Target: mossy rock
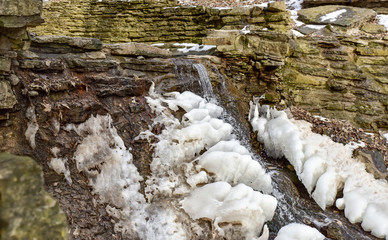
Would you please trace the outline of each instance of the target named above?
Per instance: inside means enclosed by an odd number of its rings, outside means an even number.
[[[367,33],[373,34],[377,34],[384,33],[387,31],[385,27],[383,25],[370,23],[369,24],[365,24],[361,29],[363,31]]]
[[[6,153],[0,153],[0,239],[10,239],[15,240],[28,239],[43,240],[50,239],[54,240],[67,239],[67,232],[68,233],[66,216],[61,210],[57,201],[50,196],[44,189],[44,184],[41,167],[31,158],[17,156]]]

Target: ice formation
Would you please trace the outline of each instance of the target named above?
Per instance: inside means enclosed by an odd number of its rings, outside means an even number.
[[[309,226],[302,224],[294,223],[292,223],[285,226],[280,229],[277,236],[274,240],[324,240],[325,238],[318,230]]]
[[[218,223],[227,222],[240,223],[247,233],[246,238],[249,239],[254,239],[260,232],[262,228],[257,226],[263,226],[265,222],[272,219],[276,208],[277,202],[275,198],[269,195],[262,194],[243,184],[240,184],[234,187],[225,182],[215,182],[196,189],[186,198],[182,202],[182,208],[194,219],[198,219],[205,218],[214,220],[216,229],[223,235],[223,231],[218,225]]]
[[[133,164],[132,156],[114,127],[110,116],[93,116],[80,125],[69,124],[63,128],[67,131],[75,131],[81,138],[72,159],[78,170],[87,176],[93,193],[99,196],[97,201],[105,205],[108,213],[115,221],[115,231],[131,236],[137,236],[141,239],[188,239],[192,233],[200,237],[204,230],[196,221],[197,217],[191,215],[191,209],[204,204],[203,200],[196,197],[204,189],[209,189],[215,186],[223,186],[222,204],[217,208],[206,207],[220,235],[225,232],[217,223],[241,223],[241,233],[252,239],[260,233],[264,223],[272,218],[277,204],[276,198],[259,192],[259,191],[270,192],[272,188],[270,179],[258,162],[252,159],[248,150],[242,146],[232,133],[233,127],[220,119],[223,109],[190,92],[178,93],[170,93],[163,97],[153,92],[152,87],[147,101],[156,114],[155,124],[160,124],[165,127],[160,134],[154,134],[150,131],[143,132],[139,137],[149,139],[154,149],[153,160],[150,165],[151,175],[145,183],[145,196],[139,192],[142,178]],[[68,172],[67,159],[58,157],[59,149],[53,149],[54,156],[49,165],[58,173],[64,173],[66,178]],[[263,234],[258,240],[268,239],[268,229],[264,227]],[[217,153],[228,159],[223,164],[217,158]],[[175,113],[182,110],[186,112],[180,117]],[[222,172],[216,169],[215,164],[222,166]],[[214,183],[217,179],[221,182]]]
[[[31,106],[27,108],[26,112],[26,116],[29,121],[27,124],[27,128],[25,132],[25,136],[27,141],[29,142],[32,149],[34,149],[36,148],[35,137],[39,129],[39,126],[36,119],[35,108],[34,106]]]
[[[160,134],[156,135],[149,131],[144,132],[140,137],[149,139],[156,138],[157,142],[153,143],[154,151],[153,160],[150,166],[152,174],[146,182],[147,186],[145,190],[148,199],[154,200],[160,198],[180,199],[184,210],[195,220],[203,218],[213,220],[219,234],[223,236],[224,230],[218,226],[218,222],[240,223],[246,236],[253,237],[260,233],[264,222],[272,218],[277,203],[276,199],[271,196],[260,193],[259,190],[268,193],[272,191],[271,180],[259,163],[252,159],[248,150],[242,146],[232,133],[233,127],[229,124],[220,119],[223,109],[215,104],[207,101],[201,97],[190,92],[179,93],[175,92],[167,94],[163,97],[153,91],[153,86],[150,91],[150,96],[147,100],[157,117],[154,124],[162,124],[165,128]],[[206,212],[201,215],[192,214],[202,205]],[[198,196],[206,195],[206,192],[213,192],[206,200]],[[212,195],[217,186],[221,188],[219,194]],[[183,110],[185,114],[180,118],[178,112]],[[213,203],[219,207],[214,208]],[[198,185],[204,185],[197,189]],[[266,239],[265,235],[260,239]]]
[[[67,166],[68,159],[66,158],[61,158],[57,156],[60,150],[59,148],[55,147],[51,149],[51,151],[54,156],[55,157],[51,159],[48,165],[51,168],[58,174],[64,174],[64,176],[67,181],[71,186],[72,184],[72,180],[70,175],[70,171]]]
[[[383,238],[388,236],[388,184],[386,180],[378,180],[365,170],[365,164],[351,157],[356,144],[345,145],[333,142],[329,137],[316,134],[311,131],[311,125],[304,121],[299,121],[288,118],[285,112],[271,109],[267,106],[252,105],[249,117],[254,131],[258,131],[258,140],[264,143],[266,152],[271,156],[276,158],[285,156],[293,166],[299,178],[318,205],[323,209],[335,203],[337,192],[342,189],[344,197],[336,201],[337,207],[345,210],[345,216],[353,223],[362,222],[363,229],[370,232],[375,236]]]

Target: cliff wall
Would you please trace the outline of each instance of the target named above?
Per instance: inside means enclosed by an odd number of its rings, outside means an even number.
[[[152,43],[159,42],[186,42],[199,43],[206,34],[206,29],[243,29],[245,25],[251,25],[252,30],[265,28],[283,30],[289,28],[290,21],[288,12],[266,11],[259,7],[249,8],[242,7],[231,9],[214,9],[203,7],[184,7],[177,5],[176,1],[169,0],[157,1],[146,1],[142,0],[124,1],[71,0],[62,0],[60,1],[49,1],[44,4],[43,15],[45,23],[38,27],[30,30],[40,35],[63,35],[77,37],[89,37],[98,38],[105,42],[148,42]]]

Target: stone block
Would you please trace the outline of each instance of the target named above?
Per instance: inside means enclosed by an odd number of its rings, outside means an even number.
[[[299,20],[306,23],[319,24],[329,24],[337,26],[345,27],[349,28],[353,27],[357,27],[372,19],[376,16],[376,12],[370,9],[352,7],[336,5],[326,5],[328,6],[323,6],[305,9],[298,11]],[[329,15],[327,14],[332,14],[333,16]]]
[[[286,5],[284,1],[274,1],[276,2],[272,2],[268,3],[268,6],[267,11],[274,12],[283,12],[287,11],[286,9]]]
[[[0,55],[0,71],[2,71],[6,72],[10,71],[11,65],[11,59],[7,57],[1,57]]]
[[[106,44],[105,43],[104,48],[109,50],[110,51],[112,55],[118,55],[137,56],[158,57],[166,57],[171,56],[171,52],[167,50],[152,46],[147,44],[135,43],[123,43],[121,44]]]
[[[7,81],[0,81],[0,109],[12,109],[17,102],[16,96],[14,94],[11,86],[9,82]]]

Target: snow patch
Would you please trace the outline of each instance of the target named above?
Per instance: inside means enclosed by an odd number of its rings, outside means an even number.
[[[383,134],[383,136],[386,140],[387,144],[388,142],[388,133],[384,133],[386,134]]]
[[[378,23],[384,26],[385,26],[385,27],[388,31],[388,15],[384,15],[380,14],[382,15],[377,15],[376,18],[378,21]]]
[[[251,33],[250,28],[248,25],[247,26],[243,26],[245,27],[239,31],[243,34],[246,34]]]
[[[300,32],[296,30],[293,29],[291,30],[293,34],[297,37],[301,37],[306,36]]]
[[[293,223],[292,223],[285,226],[280,229],[277,236],[274,240],[324,240],[325,236],[321,234],[318,230],[309,226],[303,224]]]
[[[337,20],[338,17],[348,11],[345,9],[339,9],[341,10],[337,10],[329,13],[323,16],[321,16],[320,20],[323,22],[328,20],[329,22],[333,22]]]
[[[203,52],[218,48],[214,45],[202,45],[190,43],[174,43],[173,46],[181,47],[183,48],[179,48],[176,50],[183,53],[196,52]]]

